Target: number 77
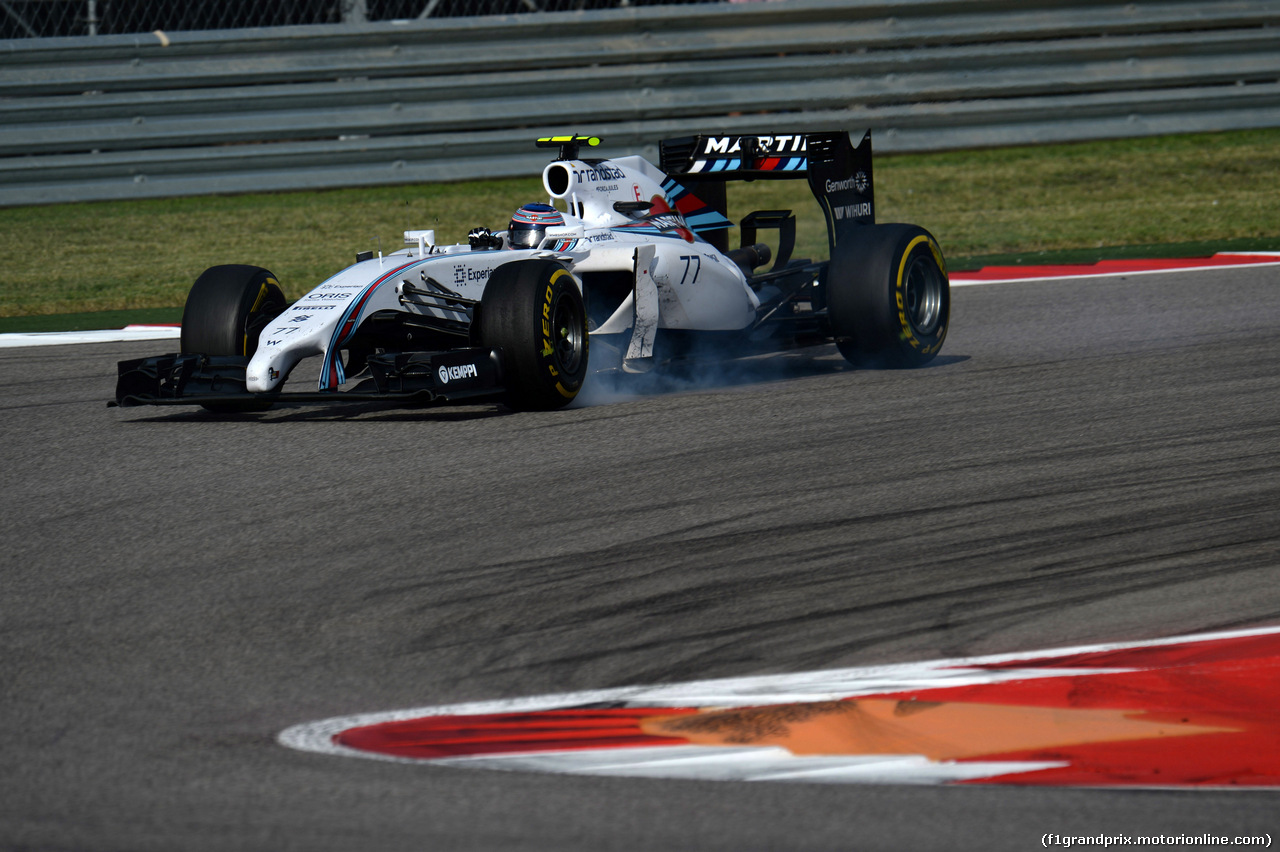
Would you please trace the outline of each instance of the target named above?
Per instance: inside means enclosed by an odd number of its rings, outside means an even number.
[[[688,255],[678,257],[685,262],[685,269],[680,283],[681,287],[687,283],[693,284],[696,283],[700,270],[700,265],[701,259],[699,255]],[[690,279],[690,272],[691,268],[693,273]]]

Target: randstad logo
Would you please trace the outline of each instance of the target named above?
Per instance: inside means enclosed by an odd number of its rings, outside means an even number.
[[[474,364],[467,364],[459,366],[442,366],[438,368],[438,377],[442,385],[446,384],[451,380],[458,380],[468,378],[474,378],[478,376],[478,370]]]

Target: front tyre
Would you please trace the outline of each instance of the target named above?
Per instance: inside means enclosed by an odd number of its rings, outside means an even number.
[[[839,247],[829,264],[826,288],[828,315],[837,346],[846,359],[855,364],[896,368],[921,366],[933,359],[941,348],[949,326],[950,301],[949,282],[941,249],[930,233],[915,225],[893,224],[861,227],[855,239]]]
[[[551,260],[523,260],[505,264],[494,270],[487,283],[477,312],[475,338],[481,346],[500,348],[507,390],[507,404],[518,410],[549,410],[562,407],[573,400],[581,388],[587,373],[589,343],[584,303],[576,281],[565,267]]]
[[[257,349],[260,332],[285,309],[287,304],[282,290],[274,276],[266,269],[244,265],[223,265],[209,268],[197,279],[188,296],[184,309],[181,328],[181,353],[186,354],[251,357]],[[206,409],[219,412],[261,411],[271,407],[271,401],[252,400],[203,405]]]
[[[181,329],[181,351],[185,354],[191,353],[215,356],[252,356],[257,348],[259,335],[265,326],[286,308],[285,297],[275,277],[266,269],[243,265],[223,265],[207,269],[195,282],[185,304]]]

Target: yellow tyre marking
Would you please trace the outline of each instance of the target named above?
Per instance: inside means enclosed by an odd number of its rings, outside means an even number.
[[[895,286],[895,299],[898,310],[898,317],[904,338],[915,348],[919,348],[922,344],[915,336],[905,315],[905,302],[904,295],[905,291],[904,278],[906,262],[914,249],[920,242],[930,242],[926,235],[920,235],[912,239],[902,253]]]
[[[924,349],[924,354],[934,353],[940,350],[947,334],[949,323],[949,312],[944,318],[940,329],[937,333],[937,340],[933,347]],[[940,247],[934,240],[930,238],[929,246],[949,288],[949,276],[947,272],[945,261],[942,255]]]
[[[268,278],[261,284],[259,292],[250,310],[250,314],[260,309],[263,303],[266,299],[269,293],[269,284],[275,284],[274,279]]]
[[[548,335],[544,339],[544,356],[552,354],[549,323],[545,317],[545,313],[549,306],[549,301],[548,305],[544,305],[544,335]],[[568,270],[560,268],[550,277],[547,295],[549,300],[551,289],[562,276],[568,276],[573,280]],[[558,392],[564,397],[571,400],[575,398],[577,391],[571,391],[565,388],[561,382],[557,381],[555,387]],[[558,375],[557,371],[549,366],[552,376]]]
[[[944,258],[938,245],[934,240],[930,239],[929,246],[942,273],[945,278],[949,278]]]
[[[277,284],[274,278],[269,277],[261,283],[259,292],[256,297],[254,302],[249,311],[250,315],[259,310],[269,294],[269,284]],[[246,330],[243,342],[242,355],[247,356],[249,345],[248,334]]]

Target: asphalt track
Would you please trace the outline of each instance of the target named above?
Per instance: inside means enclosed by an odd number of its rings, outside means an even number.
[[[598,404],[550,414],[509,414],[495,407],[405,410],[284,407],[240,420],[175,409],[107,409],[117,359],[161,352],[157,343],[0,350],[0,422],[3,426],[3,594],[0,598],[0,848],[33,850],[902,849],[1035,849],[1043,834],[1258,834],[1280,830],[1280,800],[1271,792],[861,786],[644,780],[456,770],[307,754],[279,746],[276,734],[297,722],[363,712],[626,685],[786,672],[1156,637],[1280,622],[1280,270],[1270,268],[955,288],[952,334],[934,365],[906,373],[847,370],[828,348],[714,372],[703,387],[675,380],[622,393],[596,388]]]

